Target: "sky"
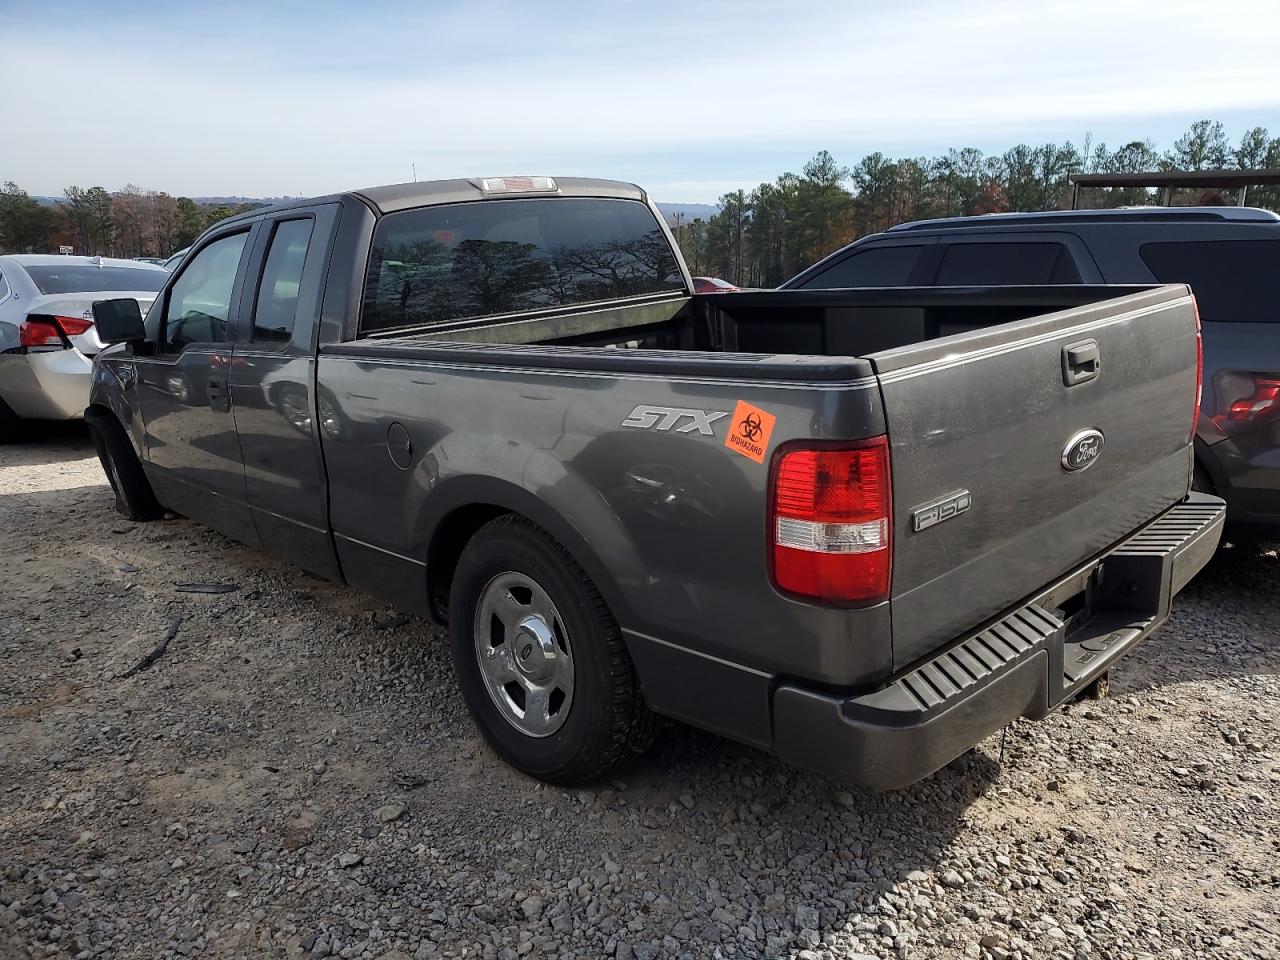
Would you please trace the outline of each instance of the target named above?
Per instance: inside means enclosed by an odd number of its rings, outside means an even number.
[[[337,4],[272,0],[191,3],[138,0],[76,2],[0,0],[0,181],[13,180],[34,195],[59,195],[66,185],[120,187],[130,183],[179,195],[297,196],[416,179],[512,174],[591,175],[635,181],[663,202],[704,202],[799,168],[821,148],[848,165],[874,150],[893,156],[931,155],[966,145],[997,153],[1018,142],[1081,141],[1088,134],[1112,147],[1146,137],[1165,148],[1197,118],[1221,119],[1233,139],[1257,124],[1280,136],[1280,2],[1240,0],[1224,8],[1202,2],[1106,0],[891,0],[820,3],[617,0],[574,5],[548,0]]]

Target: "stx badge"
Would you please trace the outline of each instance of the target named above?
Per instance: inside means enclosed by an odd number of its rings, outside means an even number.
[[[709,436],[714,434],[712,424],[728,415],[728,411],[706,411],[698,409],[663,407],[643,404],[635,407],[627,418],[622,421],[621,426],[642,429],[651,429],[661,431],[670,431],[674,428],[675,432],[682,433],[696,432]]]

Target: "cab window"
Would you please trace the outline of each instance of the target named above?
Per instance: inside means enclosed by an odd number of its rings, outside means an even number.
[[[1052,242],[1012,242],[970,243],[955,242],[946,245],[934,284],[938,286],[978,286],[1072,284],[1081,282],[1081,276],[1068,249],[1064,244]]]
[[[162,347],[165,352],[178,353],[189,344],[225,342],[229,339],[228,325],[235,279],[248,235],[246,231],[220,238],[200,250],[195,256],[185,263],[169,294],[164,321]]]
[[[300,286],[313,226],[313,219],[308,218],[284,221],[277,224],[269,247],[256,299],[252,339],[256,342],[288,342],[292,335],[296,318]]]
[[[820,289],[907,286],[909,278],[921,254],[922,247],[914,244],[871,247],[855,253],[804,282],[801,289]]]
[[[1189,283],[1196,297],[1202,321],[1280,322],[1280,240],[1218,240],[1207,241],[1151,242],[1140,247],[1140,255],[1158,281],[1170,283]]]

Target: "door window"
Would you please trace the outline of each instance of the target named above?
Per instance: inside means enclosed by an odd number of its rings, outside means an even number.
[[[293,331],[297,312],[300,285],[314,221],[308,218],[280,222],[276,227],[268,251],[255,306],[252,339],[256,342],[289,342]]]
[[[1081,277],[1068,248],[1061,243],[1047,242],[951,243],[946,245],[935,282],[939,286],[985,286],[1059,284],[1081,283]]]
[[[833,265],[802,284],[800,289],[827,289],[851,287],[883,287],[906,286],[923,248],[913,245],[871,247],[856,253]]]
[[[1189,283],[1196,297],[1201,317],[1204,321],[1280,322],[1280,240],[1224,240],[1219,241],[1159,242],[1145,244],[1140,249],[1140,255],[1157,280],[1168,283]]]
[[[248,231],[220,238],[202,249],[194,257],[185,263],[169,294],[164,323],[163,351],[178,354],[187,344],[224,342],[229,339],[228,328],[234,284],[244,246],[248,235]]]

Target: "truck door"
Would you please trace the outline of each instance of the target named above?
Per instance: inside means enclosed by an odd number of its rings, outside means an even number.
[[[335,398],[316,386],[315,346],[328,243],[337,224],[339,205],[327,204],[288,210],[264,221],[252,254],[244,299],[245,309],[231,375],[231,397],[245,468],[246,498],[265,548],[312,572],[335,579],[341,577],[328,529],[327,484],[320,444],[321,430],[339,440],[345,417]]]
[[[231,406],[228,377],[235,361],[233,346],[237,314],[247,258],[256,224],[244,224],[212,237],[186,257],[164,295],[154,353],[136,358],[138,407],[144,423],[148,474],[162,502],[184,515],[201,521],[245,543],[258,544],[257,532],[246,503],[244,469]]]

